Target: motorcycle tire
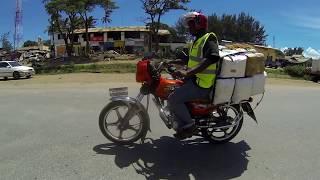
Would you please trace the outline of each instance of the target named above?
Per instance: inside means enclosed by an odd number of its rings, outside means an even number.
[[[209,135],[208,129],[201,129],[201,133],[203,137],[211,143],[216,144],[224,144],[228,142],[234,138],[240,131],[242,127],[243,122],[243,118],[239,120],[239,124],[234,131],[231,136],[227,137],[229,138],[221,139],[212,137],[210,133]]]
[[[238,113],[241,113],[241,119],[239,119],[238,126],[237,124],[236,129],[232,129],[231,133],[229,134],[231,135],[226,138],[221,138],[213,136],[212,137],[212,133],[207,130],[209,129],[201,129],[201,133],[203,137],[211,143],[216,144],[224,144],[228,142],[234,138],[240,131],[242,127],[243,123],[243,113],[240,109],[240,106],[238,105],[233,105],[234,110],[238,111]]]
[[[108,115],[110,111],[117,107],[125,106],[128,107],[127,103],[122,101],[114,101],[105,106],[102,110],[99,116],[99,127],[103,135],[109,140],[117,144],[122,145],[128,145],[132,144],[138,140],[144,138],[145,138],[146,135],[149,128],[149,126],[148,115],[144,113],[146,112],[140,111],[135,114],[139,117],[139,118],[142,124],[141,130],[133,137],[129,139],[120,139],[115,137],[108,133],[107,126],[106,128],[106,123],[105,119],[106,115]]]

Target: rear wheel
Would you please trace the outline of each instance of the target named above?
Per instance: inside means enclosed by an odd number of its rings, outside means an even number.
[[[13,78],[16,79],[20,79],[20,77],[21,77],[19,72],[15,71],[14,73],[13,71]]]
[[[143,111],[137,111],[135,107],[125,102],[120,101],[116,101],[108,104],[101,112],[99,118],[99,126],[101,131],[106,138],[115,143],[120,144],[131,144],[140,139],[145,137],[148,130],[148,125],[147,118]],[[132,114],[127,122],[124,119],[127,114],[128,116],[128,112]]]
[[[239,110],[241,109],[231,106],[226,106],[222,108],[222,112],[216,113],[213,114],[215,120],[216,119],[215,123],[212,127],[204,129],[201,130],[202,136],[206,139],[212,143],[219,144],[227,143],[231,140],[238,134],[241,129],[243,122],[243,113]]]

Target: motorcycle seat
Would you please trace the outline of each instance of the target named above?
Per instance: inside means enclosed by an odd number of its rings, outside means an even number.
[[[189,103],[193,103],[206,104],[211,104],[211,101],[208,99],[197,99],[187,102]]]

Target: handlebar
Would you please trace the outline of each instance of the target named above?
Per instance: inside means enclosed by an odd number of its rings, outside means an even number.
[[[170,64],[171,63],[167,60],[168,61],[161,61],[158,66],[157,69],[157,70],[160,74],[163,70],[169,73],[169,74],[174,73],[177,69],[174,65]]]
[[[161,61],[157,67],[156,69],[155,67],[156,71],[160,74],[163,70],[164,71],[171,75],[174,79],[181,79],[181,78],[174,75],[174,74],[177,70],[177,69],[174,65],[170,64],[170,62],[171,60],[166,59],[162,61]]]

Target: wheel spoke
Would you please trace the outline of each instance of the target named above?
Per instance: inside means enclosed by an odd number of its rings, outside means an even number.
[[[131,107],[129,107],[128,111],[126,113],[123,118],[124,120],[128,120],[128,121],[132,119],[135,115],[136,112],[134,111],[136,110]]]
[[[133,124],[128,126],[134,127],[139,125],[140,127],[141,123],[137,123],[139,124]]]
[[[132,130],[136,132],[140,131],[138,130],[140,129],[136,129],[129,125],[128,129]]]
[[[113,123],[106,123],[107,126],[117,126],[117,125],[119,122],[119,120]]]
[[[224,137],[227,135],[228,135],[227,130],[228,129],[222,129],[222,131],[224,134],[223,138]]]
[[[115,110],[118,118],[120,121],[122,118],[122,117],[119,111],[119,108],[118,108]]]
[[[120,130],[119,137],[119,139],[124,139],[122,138],[123,132],[123,130]]]

